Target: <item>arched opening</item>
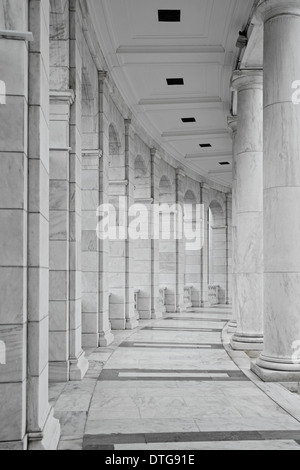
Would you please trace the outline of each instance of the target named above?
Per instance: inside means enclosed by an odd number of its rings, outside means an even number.
[[[213,304],[226,304],[226,226],[225,213],[219,202],[213,201],[210,205],[208,211],[208,284],[211,295],[210,302]]]
[[[97,208],[100,204],[99,169],[100,171],[99,148],[99,139],[98,132],[99,124],[97,98],[98,92],[98,75],[97,70],[94,66],[87,63],[82,70],[81,97],[82,119],[81,117],[82,139],[82,162],[81,167],[82,171],[81,175],[82,185],[81,189],[82,201],[82,241],[81,246],[82,268],[82,343],[85,348],[99,346],[99,340],[100,322],[99,313],[99,297],[98,293],[99,287],[99,240],[95,229],[98,221],[96,214]]]
[[[176,294],[177,274],[176,265],[177,261],[176,254],[177,245],[175,235],[174,237],[176,214],[174,210],[175,200],[175,192],[171,182],[168,177],[164,176],[160,179],[159,190],[159,200],[161,209],[160,216],[159,258],[159,282],[161,293],[164,298],[164,305],[162,305],[163,310],[170,312],[176,312]],[[164,290],[164,294],[162,294],[162,290]]]
[[[151,238],[150,233],[151,211],[151,198],[150,200],[151,191],[150,158],[147,166],[144,156],[137,155],[134,161],[134,200],[137,212],[136,217],[139,217],[141,222],[139,228],[140,232],[140,238],[134,241],[134,285],[136,304],[136,313],[138,313],[140,319],[151,319]],[[145,221],[145,226],[142,222]]]
[[[188,300],[189,306],[199,307],[201,299],[200,287],[201,281],[201,248],[192,249],[192,247],[189,241],[185,239],[185,299],[188,294]],[[195,233],[196,227],[196,208],[197,202],[195,194],[190,190],[188,190],[185,195],[184,200],[184,206],[185,228],[190,233]]]
[[[134,193],[135,199],[143,199],[149,196],[150,189],[150,175],[145,162],[144,158],[140,155],[138,155],[135,160],[134,165]]]
[[[112,122],[109,127],[109,199],[110,207],[115,209],[115,219],[110,211],[110,229],[116,229],[117,238],[109,240],[108,278],[109,292],[108,290],[109,300],[109,317],[112,330],[124,330],[126,327],[125,308],[126,298],[126,274],[125,270],[126,262],[126,243],[120,239],[121,230],[125,228],[125,222],[123,215],[126,208],[122,208],[121,205],[125,200],[126,189],[124,157],[122,150],[121,141],[115,125]]]

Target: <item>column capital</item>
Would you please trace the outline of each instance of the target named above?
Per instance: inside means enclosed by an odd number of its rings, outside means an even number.
[[[152,148],[151,151],[151,156],[152,158],[156,158],[159,162],[161,160],[161,156],[159,154],[157,149],[156,148]]]
[[[75,99],[75,94],[74,90],[69,89],[71,90],[54,91],[50,90],[50,103],[52,104],[65,103],[71,106],[74,103]]]
[[[103,82],[108,79],[108,72],[106,71],[98,71],[98,75],[99,81]]]
[[[200,185],[202,191],[207,190],[205,191],[209,191],[211,189],[209,184],[204,182],[201,182]]]
[[[178,167],[177,169],[176,167],[176,174],[177,178],[184,178],[186,177],[186,173],[184,172],[183,168]]]
[[[237,116],[228,116],[227,119],[227,123],[229,130],[230,133],[234,136],[237,132]]]
[[[248,89],[258,89],[263,90],[263,70],[253,70],[251,69],[247,70],[243,70],[237,70],[233,73],[231,81],[231,87],[233,91],[237,91],[239,92]]]
[[[253,19],[253,24],[260,24],[265,22],[275,17],[283,15],[291,15],[300,16],[300,0],[261,0],[258,5],[255,12]]]

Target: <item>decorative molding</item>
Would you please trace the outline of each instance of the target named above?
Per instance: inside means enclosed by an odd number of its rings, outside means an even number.
[[[114,181],[109,181],[109,185],[127,186],[129,185],[129,181],[127,180],[116,180]]]
[[[10,30],[0,30],[0,38],[10,39],[27,41],[30,42],[34,41],[33,33],[31,32],[16,31]]]
[[[135,198],[134,201],[135,199],[135,203],[143,203],[147,204],[145,203],[151,204],[155,201],[154,200],[153,198]]]
[[[193,45],[160,45],[140,46],[122,45],[117,50],[117,54],[157,54],[188,53],[203,54],[207,53],[212,54],[216,53],[219,54],[225,53],[225,50],[222,45],[207,45],[203,46]]]
[[[72,105],[74,103],[75,99],[75,94],[74,90],[73,90],[69,89],[71,90],[66,90],[60,91],[50,90],[50,103],[53,102],[68,102],[69,105]]]
[[[213,170],[208,172],[209,175],[215,175],[230,174],[232,173],[232,168],[231,170],[227,170],[226,172],[226,170],[214,171]]]
[[[216,96],[214,97],[202,97],[196,96],[194,97],[184,97],[162,98],[144,99],[140,100],[138,104],[141,106],[149,106],[172,105],[178,105],[193,104],[191,105],[200,104],[209,104],[222,103],[221,98]]]
[[[214,137],[219,137],[228,136],[228,132],[226,130],[222,129],[209,129],[205,130],[192,130],[174,131],[164,132],[162,135],[163,138],[174,138],[179,139],[177,138],[196,137],[200,137],[204,136],[205,137],[209,136]]]
[[[212,152],[210,153],[188,154],[187,154],[185,158],[189,160],[194,160],[192,159],[199,160],[203,160],[228,158],[232,158],[232,152],[227,152],[229,153],[223,152]]]
[[[231,87],[232,91],[238,91],[238,92],[249,89],[263,89],[263,70],[253,69],[248,69],[246,70],[238,70],[234,71],[232,76],[231,83]]]

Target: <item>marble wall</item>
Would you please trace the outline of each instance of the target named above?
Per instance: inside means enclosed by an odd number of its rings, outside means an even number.
[[[186,176],[185,171],[150,138],[134,119],[106,70],[106,65],[99,47],[93,43],[94,38],[85,3],[80,0],[0,0],[0,28],[12,30],[11,38],[0,40],[0,77],[7,85],[6,106],[0,105],[0,239],[2,248],[0,256],[0,345],[5,347],[6,364],[0,364],[0,448],[56,449],[60,430],[58,421],[54,419],[48,400],[48,381],[62,382],[82,380],[89,366],[82,348],[108,346],[114,339],[110,329],[132,329],[138,325],[138,315],[144,319],[159,318],[164,308],[159,302],[159,287],[166,287],[166,309],[170,312],[184,309],[184,286],[193,285],[192,303],[197,308],[205,302],[207,289],[207,247],[193,255],[186,253],[184,240],[160,240],[156,239],[109,241],[96,235],[96,229],[99,219],[98,206],[110,202],[118,207],[119,196],[123,196],[128,207],[138,201],[149,209],[153,203],[183,204],[188,190],[193,192],[197,202],[204,202],[207,210],[211,199],[209,186]],[[35,39],[31,42],[14,39],[14,31],[31,31]],[[154,232],[155,220],[152,214],[149,221],[150,231]],[[121,228],[130,222],[127,211]],[[137,313],[134,303],[134,293],[138,292]]]

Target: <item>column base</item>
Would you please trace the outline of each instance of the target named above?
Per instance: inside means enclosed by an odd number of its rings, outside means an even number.
[[[151,313],[151,319],[153,319],[154,320],[163,318],[163,314],[167,312],[165,310],[164,312],[161,308],[160,310],[156,310]]]
[[[269,363],[259,358],[258,360],[252,361],[251,366],[251,371],[257,375],[262,381],[267,382],[280,382],[284,383],[289,382],[300,382],[300,375],[299,364],[298,366],[298,370],[277,370],[276,367],[290,367],[293,365],[291,364],[282,365],[278,364],[269,362]],[[275,368],[271,369],[272,365]]]
[[[237,328],[237,321],[235,320],[233,320],[229,322],[228,327],[227,329],[228,333],[235,333]]]
[[[127,320],[126,321],[126,330],[131,330],[135,329],[139,326],[139,322],[137,317],[132,317],[134,318],[131,318]]]
[[[263,349],[264,343],[264,339],[263,335],[245,335],[237,333],[233,336],[233,337],[231,341],[231,346],[234,350],[243,351],[262,351]]]
[[[69,380],[70,370],[70,366],[69,361],[64,361],[60,362],[49,362],[49,382],[52,383],[59,383],[68,382]]]
[[[112,330],[109,330],[105,332],[101,332],[99,336],[99,346],[102,347],[106,347],[110,345],[114,340],[114,336],[111,331]]]
[[[70,360],[70,381],[80,381],[83,379],[87,372],[89,368],[89,362],[85,356],[85,354],[82,350],[77,360]]]
[[[188,311],[188,310],[193,308],[193,304],[191,303],[186,303],[185,306],[185,310]]]
[[[176,313],[185,313],[187,308],[187,305],[180,305],[182,306],[177,306],[176,311]]]
[[[50,412],[43,430],[41,433],[33,433],[28,435],[28,450],[35,451],[39,451],[44,450],[48,451],[57,450],[58,445],[60,437],[60,424],[58,420],[54,418],[53,413],[53,409],[51,408]]]

